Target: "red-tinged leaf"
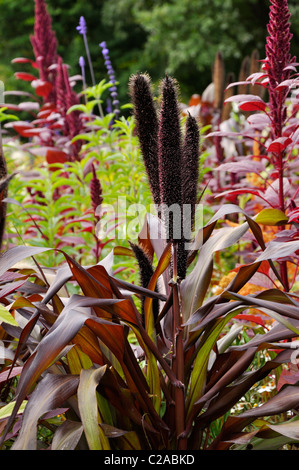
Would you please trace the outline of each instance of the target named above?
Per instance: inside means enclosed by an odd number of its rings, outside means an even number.
[[[27,129],[23,130],[22,135],[25,137],[34,137],[38,136],[43,133],[45,133],[49,134],[50,132],[48,128],[38,128],[34,129]]]
[[[246,112],[253,111],[261,111],[265,110],[266,106],[266,103],[258,101],[247,101],[239,104],[239,108],[243,111],[248,111]]]
[[[23,280],[9,283],[9,284],[0,290],[0,297],[1,299],[5,297],[13,292],[20,287],[26,283],[26,278],[23,278]]]
[[[239,107],[244,111],[261,111],[265,110],[266,106],[266,104],[263,100],[262,98],[257,95],[243,94],[239,94],[241,95],[235,95],[226,99],[224,103],[231,102],[235,102],[239,103]]]
[[[33,82],[31,81],[38,79],[35,76],[29,73],[25,72],[17,72],[14,74],[17,79],[22,79],[20,80],[28,81]]]
[[[260,325],[265,328],[266,328],[265,323],[262,319],[262,318],[256,315],[252,315],[241,314],[234,316],[234,319],[237,319],[251,322]]]
[[[53,85],[49,82],[40,80],[39,79],[35,79],[31,84],[33,88],[34,88],[37,95],[42,97],[47,98],[49,94],[52,90],[53,89]]]
[[[22,57],[16,57],[18,58],[14,58],[11,62],[12,63],[31,63],[32,65],[33,61],[31,59]]]
[[[0,108],[6,107],[4,108],[11,110],[19,111],[19,106],[17,105],[5,103],[7,104],[0,105]],[[5,126],[6,128],[13,127],[12,124],[13,123],[9,123],[5,124]]]
[[[33,129],[33,125],[30,123],[25,122],[27,121],[18,121],[11,123],[11,127],[22,136],[25,137],[27,136],[24,133],[25,131]]]
[[[111,323],[87,313],[80,305],[80,301],[75,298],[72,302],[71,299],[68,304],[61,313],[54,324],[25,363],[19,380],[16,395],[17,397],[15,406],[6,427],[6,431],[2,437],[1,443],[7,431],[10,427],[22,402],[36,381],[41,375],[57,358],[70,343],[82,327],[85,324],[95,332],[112,352],[116,355],[117,359],[122,363],[123,349],[123,327],[119,325]],[[103,299],[103,306],[110,309],[113,299]],[[94,299],[98,301],[101,299]]]
[[[264,200],[263,193],[262,191],[256,189],[256,190],[248,188],[246,189],[242,189],[228,190],[221,193],[219,193],[214,196],[215,198],[222,197],[235,196],[243,194],[251,194],[255,196],[257,196]]]
[[[16,366],[18,367],[13,367],[12,370],[10,368],[0,373],[0,383],[6,382],[8,378],[12,378],[17,376],[20,375],[21,372],[23,367],[21,366]]]
[[[68,156],[64,151],[53,148],[48,148],[46,154],[46,159],[48,164],[63,163],[65,163],[70,160]],[[53,171],[56,169],[53,167],[51,167],[51,170]]]
[[[277,390],[279,391],[284,385],[289,384],[293,385],[299,382],[299,372],[298,365],[296,364],[292,364],[291,362],[290,366],[290,370],[282,370],[281,374],[280,374],[277,386]],[[296,353],[297,349],[294,352],[294,359],[298,361],[298,356]]]
[[[159,277],[162,275],[169,265],[171,258],[171,244],[168,244],[165,249],[160,258],[156,269],[148,285],[148,289],[154,291],[156,287]],[[152,305],[153,299],[149,297],[145,297],[144,307],[145,323],[147,331],[152,340],[155,340],[154,323],[152,312]]]
[[[267,151],[270,152],[279,153],[285,149],[288,145],[292,143],[292,139],[291,139],[287,137],[281,137],[272,141],[272,143],[268,146]]]

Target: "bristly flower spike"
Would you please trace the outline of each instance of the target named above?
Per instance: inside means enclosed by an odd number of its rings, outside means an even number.
[[[189,114],[188,115],[186,121],[186,129],[183,146],[182,155],[182,204],[190,206],[191,218],[189,222],[190,226],[190,230],[192,230],[194,226],[195,216],[195,212],[197,201],[198,182],[199,174],[199,130],[197,122],[195,118]]]
[[[136,130],[139,141],[145,167],[154,203],[158,208],[161,203],[159,174],[158,151],[158,133],[159,123],[152,93],[150,79],[148,75],[144,74],[138,74],[131,77],[129,84],[130,93],[133,106],[136,125]]]
[[[180,240],[181,236],[181,227],[178,221],[174,220],[179,213],[179,208],[181,211],[182,203],[182,184],[181,177],[182,155],[182,143],[180,121],[180,114],[177,95],[178,91],[176,81],[172,78],[167,76],[162,80],[161,89],[162,101],[161,105],[160,118],[158,137],[158,155],[161,199],[162,207],[162,213],[168,241],[176,240]],[[165,215],[165,208],[168,213]],[[174,211],[169,208],[173,207]],[[177,212],[174,208],[177,207]]]
[[[197,201],[199,170],[199,130],[197,122],[195,118],[189,114],[188,115],[186,121],[186,128],[182,152],[182,164],[181,168],[182,190],[182,239],[178,244],[178,250],[177,254],[178,258],[178,276],[183,280],[186,276],[187,269],[188,251],[185,244],[190,242],[192,237],[192,231],[194,227],[195,217],[195,213]]]

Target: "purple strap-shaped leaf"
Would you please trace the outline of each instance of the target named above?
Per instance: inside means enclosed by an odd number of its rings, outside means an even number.
[[[216,168],[216,170],[221,171],[228,171],[234,173],[244,172],[249,173],[247,172],[259,173],[265,170],[265,166],[262,162],[246,159],[235,162],[231,162],[225,163]]]
[[[264,113],[259,113],[251,115],[247,118],[247,122],[252,126],[255,128],[264,128],[267,126],[269,126],[271,121],[270,120],[269,116]]]

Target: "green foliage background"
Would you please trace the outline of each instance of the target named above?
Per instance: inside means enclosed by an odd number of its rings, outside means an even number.
[[[88,38],[97,79],[107,78],[99,43],[105,40],[110,50],[110,55],[118,78],[120,96],[123,103],[128,102],[127,89],[128,79],[131,73],[148,71],[155,83],[167,72],[174,75],[180,83],[183,98],[188,99],[192,93],[201,93],[211,80],[211,68],[216,53],[219,49],[223,54],[227,72],[234,72],[237,77],[242,58],[256,48],[263,59],[270,1],[266,0],[144,0],[48,0],[47,4],[53,20],[53,28],[56,32],[59,43],[59,52],[65,61],[72,66],[72,73],[79,73],[78,58],[85,53],[82,38],[76,30],[81,14],[85,17],[88,28]],[[5,82],[6,89],[21,89],[29,85],[14,79],[13,72],[20,70],[20,64],[11,66],[11,60],[18,56],[33,57],[29,36],[33,32],[34,18],[34,0],[0,0],[1,15],[0,20],[0,79]],[[293,53],[298,56],[299,18],[299,7],[296,0],[289,0],[289,6],[292,13]]]

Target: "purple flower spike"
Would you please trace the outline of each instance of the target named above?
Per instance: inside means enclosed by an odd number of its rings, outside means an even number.
[[[75,28],[79,31],[79,33],[83,35],[83,36],[86,35],[87,31],[87,27],[85,19],[82,15],[80,18],[79,24],[80,25]]]
[[[105,41],[102,41],[99,45],[102,49],[102,53],[105,60],[104,63],[105,63],[110,82],[114,84],[116,83],[115,77],[115,73],[109,56],[109,50]],[[112,99],[113,97],[113,103],[115,107],[114,111],[113,111],[116,116],[119,114],[119,110],[117,104],[118,106],[119,102],[117,99],[118,93],[117,94],[117,89],[115,85],[114,85],[110,88],[110,92]]]
[[[82,55],[79,59],[79,64],[81,68],[84,68],[85,66],[85,61],[83,56]]]

